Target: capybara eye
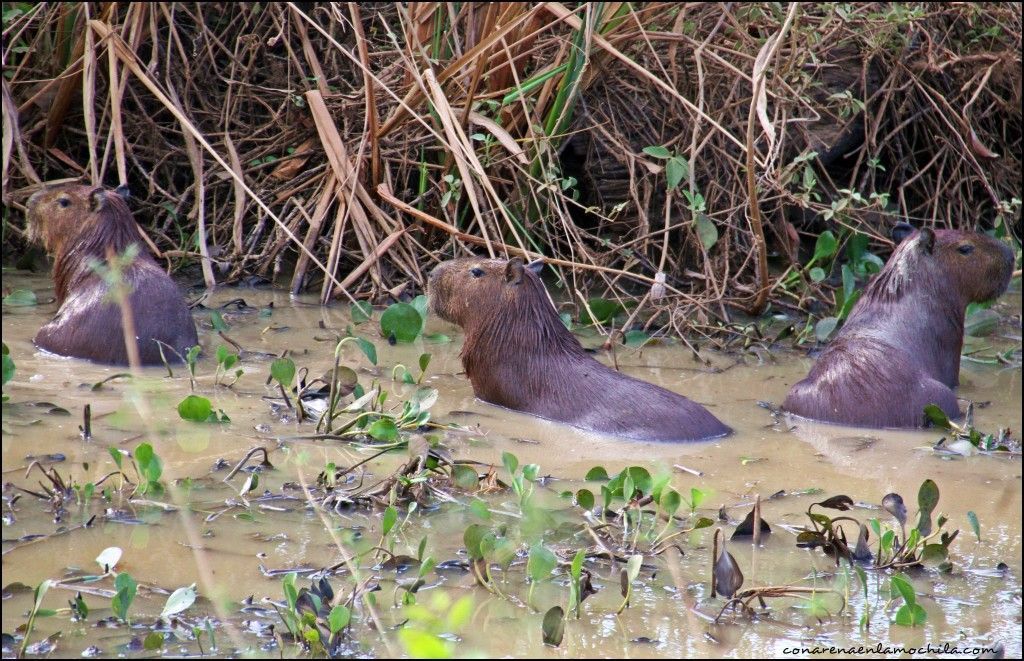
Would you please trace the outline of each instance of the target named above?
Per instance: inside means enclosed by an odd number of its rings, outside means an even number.
[[[475,267],[470,270],[471,275],[476,278],[482,277],[484,275],[484,271],[479,268]]]
[[[963,255],[970,255],[974,250],[974,246],[970,244],[964,244],[958,247],[958,252]]]
[[[62,197],[57,200],[59,206],[63,208],[69,207],[71,203],[69,198],[65,197]]]

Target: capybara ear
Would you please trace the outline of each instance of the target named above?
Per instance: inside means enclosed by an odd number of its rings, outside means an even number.
[[[918,249],[929,255],[933,253],[936,238],[933,230],[924,226],[919,232],[917,240]]]
[[[127,184],[121,184],[113,191],[125,200],[128,200],[130,197],[130,190]]]
[[[526,268],[538,276],[542,272],[544,264],[542,259],[537,259],[526,264]]]
[[[102,209],[106,201],[106,192],[102,187],[98,187],[90,192],[90,211],[94,213]]]
[[[906,222],[899,222],[891,229],[891,237],[895,244],[899,244],[906,239],[906,238],[914,233],[915,229],[912,225]]]
[[[522,259],[518,257],[514,257],[507,262],[505,269],[505,279],[507,283],[516,285],[520,284],[523,278],[523,274],[524,264]]]

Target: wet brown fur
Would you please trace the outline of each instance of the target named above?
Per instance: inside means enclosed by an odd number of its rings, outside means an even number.
[[[612,370],[591,357],[563,325],[539,277],[519,260],[477,259],[473,258],[448,261],[436,267],[429,278],[430,308],[441,317],[464,328],[466,337],[460,358],[477,397],[488,402],[596,432],[647,441],[692,441],[724,436],[732,431],[703,407],[678,394]]]
[[[922,411],[927,403],[938,404],[951,419],[961,415],[954,389],[957,385],[963,339],[965,307],[970,303],[994,299],[1007,289],[1014,262],[1013,252],[1002,242],[982,234],[949,230],[925,230],[912,234],[899,245],[882,271],[869,283],[837,337],[827,346],[806,378],[792,387],[782,409],[804,417],[835,423],[878,428],[921,427],[926,422]]]
[[[120,307],[116,303],[106,300],[107,284],[89,265],[93,262],[106,262],[109,251],[120,254],[141,240],[125,200],[115,192],[74,184],[47,187],[34,194],[28,202],[29,231],[54,257],[53,275],[57,302],[60,306],[54,319],[41,328],[34,340],[39,347],[55,354],[84,358],[100,363],[128,365]],[[128,299],[136,332],[140,359],[143,364],[161,364],[157,339],[182,354],[198,342],[194,323],[179,289],[141,245],[134,261],[122,271],[131,291]],[[178,357],[165,348],[164,353],[168,361],[177,361]]]

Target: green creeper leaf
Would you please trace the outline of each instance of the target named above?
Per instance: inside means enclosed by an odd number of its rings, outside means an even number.
[[[643,153],[649,156],[660,159],[669,159],[672,157],[672,153],[666,148],[657,144],[656,146],[643,147]]]
[[[389,505],[386,509],[383,515],[382,526],[382,535],[387,536],[397,521],[398,515],[397,509],[393,505]]]
[[[709,217],[702,213],[697,212],[694,217],[696,225],[697,234],[705,250],[710,250],[717,242],[719,238],[717,227]]]
[[[809,276],[812,282],[819,283],[823,281],[827,276],[827,275],[823,268],[815,266],[811,268],[809,272]]]
[[[817,240],[813,257],[813,261],[817,262],[831,258],[836,252],[838,246],[838,242],[833,234],[829,229],[820,234]]]
[[[683,179],[687,178],[689,171],[689,165],[685,158],[679,156],[675,156],[668,160],[666,167],[667,185],[670,190],[676,188]]]

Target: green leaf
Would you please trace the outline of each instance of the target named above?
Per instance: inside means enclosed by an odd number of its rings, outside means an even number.
[[[592,467],[586,474],[585,479],[587,481],[608,481],[609,476],[605,468],[601,466]]]
[[[938,486],[932,479],[926,479],[922,484],[919,490],[918,503],[920,514],[919,521],[915,529],[920,532],[922,537],[926,537],[931,534],[932,528],[931,515],[937,505],[940,496]]]
[[[829,229],[820,234],[817,240],[812,261],[817,262],[831,258],[836,252],[838,246],[838,242],[833,234]]]
[[[704,214],[697,212],[694,217],[698,236],[705,250],[709,250],[717,243],[719,236],[718,231],[716,226],[710,218]]]
[[[471,524],[464,532],[464,543],[471,560],[474,560],[483,558],[483,549],[481,548],[483,540],[488,536],[492,534],[489,528],[479,524]]]
[[[431,361],[432,355],[429,353],[422,353],[419,357],[418,363],[420,368],[420,372],[425,372]]]
[[[389,442],[395,440],[398,436],[398,429],[394,421],[389,418],[380,418],[372,423],[367,430],[368,434],[375,439],[380,441]]]
[[[423,320],[428,316],[428,308],[429,304],[427,296],[421,294],[415,297],[410,303],[420,315]]]
[[[364,301],[360,301],[350,305],[350,316],[354,324],[359,324],[371,319],[373,311],[372,305]]]
[[[212,412],[212,404],[207,398],[196,395],[189,395],[182,400],[178,405],[177,409],[180,417],[183,419],[195,422],[206,422]]]
[[[278,358],[272,362],[270,369],[271,377],[286,389],[291,387],[295,377],[296,371],[295,363],[289,358]]]
[[[442,659],[451,658],[453,644],[433,634],[417,629],[403,627],[398,632],[398,638],[410,657],[428,659]]]
[[[557,647],[561,644],[564,634],[564,610],[559,606],[554,606],[545,613],[542,624],[543,643],[546,645]]]
[[[382,520],[382,535],[387,536],[397,521],[398,515],[397,509],[393,505],[389,505],[384,512]]]
[[[593,493],[587,489],[581,489],[576,492],[575,497],[577,505],[585,510],[589,510],[593,508],[595,503],[595,498]]]
[[[20,289],[22,290],[14,290],[2,299],[3,304],[8,306],[15,307],[32,306],[37,305],[37,296],[33,291]]]
[[[210,313],[212,326],[214,330],[220,332],[228,330],[229,326],[224,319],[221,313],[217,310],[211,310]]]
[[[945,413],[940,407],[934,404],[929,404],[924,407],[924,414],[928,421],[934,426],[949,430],[951,426],[948,416]]]
[[[627,561],[626,569],[629,582],[635,581],[638,578],[641,568],[643,560],[643,556],[638,554],[630,557]]]
[[[187,610],[195,601],[197,596],[195,583],[190,586],[178,588],[169,597],[161,613],[160,617],[167,618]]]
[[[916,595],[912,586],[906,578],[899,574],[891,576],[891,586],[904,600],[907,605],[914,605],[916,602]]]
[[[834,331],[840,320],[836,317],[826,317],[819,320],[815,325],[815,336],[819,342],[825,342]]]
[[[394,337],[398,342],[411,343],[419,336],[423,328],[423,317],[414,306],[404,303],[397,303],[388,307],[382,315],[380,321],[381,330],[385,337]]]
[[[923,608],[917,604],[906,604],[898,610],[895,621],[897,625],[914,627],[925,623],[927,615]]]
[[[159,632],[150,632],[145,638],[143,642],[143,649],[147,651],[154,651],[162,649],[165,641],[165,637],[163,633]]]
[[[593,323],[598,324],[604,324],[610,321],[617,314],[622,310],[622,306],[618,302],[600,298],[591,298],[588,302],[589,311]]]
[[[3,346],[4,349],[2,357],[2,382],[4,386],[12,379],[15,372],[16,366],[7,349],[6,343]]]
[[[477,471],[471,467],[463,464],[457,464],[453,466],[453,476],[456,486],[468,490],[477,488],[479,479]]]
[[[514,476],[518,465],[518,458],[513,454],[507,451],[503,451],[502,456],[502,462],[510,476]]]
[[[809,274],[810,279],[815,283],[819,283],[823,281],[827,276],[827,275],[823,268],[815,266],[810,269]]]
[[[689,173],[689,165],[686,159],[680,156],[674,156],[666,163],[666,172],[668,189],[675,189],[683,179],[687,178]]]
[[[328,624],[332,635],[336,635],[348,625],[351,619],[351,611],[346,607],[339,604],[332,608],[328,617]]]
[[[668,159],[672,158],[672,153],[666,148],[659,145],[645,147],[642,149],[643,153],[649,156],[660,159]]]
[[[551,573],[556,565],[557,561],[555,554],[539,542],[530,548],[527,563],[527,573],[532,581],[537,582],[550,578]]]
[[[670,517],[673,516],[678,509],[681,503],[681,497],[676,490],[670,488],[663,490],[659,503],[665,514]]]
[[[638,348],[643,346],[652,339],[644,330],[629,330],[624,335],[624,342],[626,346],[633,348]]]
[[[976,536],[976,537],[979,542],[981,541],[980,530],[980,524],[977,515],[974,511],[967,511],[967,517],[972,530]]]
[[[375,346],[372,342],[360,337],[354,337],[357,345],[367,358],[373,365],[377,365],[377,354]]]

